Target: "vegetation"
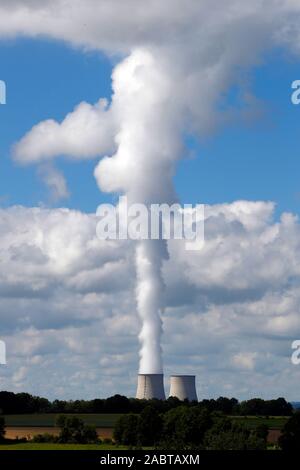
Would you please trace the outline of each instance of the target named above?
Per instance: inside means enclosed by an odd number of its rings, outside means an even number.
[[[288,421],[285,425],[283,429],[282,434],[279,439],[279,444],[282,450],[289,451],[299,450],[300,446],[300,411],[297,411]]]
[[[143,400],[131,399],[118,395],[105,399],[67,401],[55,400],[51,402],[44,398],[36,397],[26,393],[15,394],[11,392],[0,392],[0,412],[5,413],[5,418],[0,416],[0,449],[5,447],[28,448],[51,448],[69,448],[63,446],[81,446],[97,448],[147,448],[185,450],[243,450],[266,449],[268,429],[284,429],[279,441],[281,449],[292,450],[300,446],[300,412],[294,412],[293,407],[282,398],[271,400],[253,399],[241,402],[233,398],[221,397],[215,400],[203,400],[199,402],[182,402],[173,397],[166,400]],[[58,436],[42,433],[36,436],[28,443],[4,440],[5,423],[10,426],[59,426],[60,431]],[[95,426],[114,428],[114,443],[109,438],[101,443],[97,435]]]
[[[117,447],[112,444],[108,445],[103,443],[99,444],[70,444],[48,443],[24,442],[19,443],[10,443],[0,444],[0,451],[5,450],[58,450],[121,450],[119,451],[129,449],[125,446],[121,446]]]
[[[79,414],[129,414],[127,413],[139,414],[149,405],[149,401],[145,400],[140,400],[119,395],[115,395],[106,399],[82,400],[69,401],[61,400],[55,400],[51,402],[45,398],[33,396],[27,393],[17,393],[2,391],[0,393],[0,414],[8,415],[15,414],[51,413],[60,414],[74,413]],[[199,404],[196,402],[186,403],[187,407],[200,406],[211,412],[218,411],[228,415],[242,415],[247,416],[251,415],[290,416],[293,410],[292,405],[286,402],[285,398],[279,398],[276,400],[264,400],[256,398],[239,403],[237,399],[233,398],[220,397],[216,400],[202,400]],[[164,413],[183,404],[176,398],[172,397],[165,401],[157,400],[151,400],[150,403],[159,413]]]
[[[167,411],[160,412],[153,403],[147,405],[140,414],[125,414],[113,415],[117,419],[114,431],[114,441],[108,438],[101,441],[97,436],[95,427],[88,425],[78,416],[67,415],[59,416],[56,423],[61,428],[58,436],[47,433],[37,435],[30,441],[4,439],[5,423],[3,417],[0,417],[0,450],[27,449],[120,449],[141,448],[171,450],[263,450],[267,448],[267,437],[270,426],[278,429],[282,428],[282,434],[279,440],[279,447],[284,450],[297,450],[300,445],[300,411],[296,412],[289,418],[278,417],[232,416],[227,416],[222,412],[210,411],[201,404],[190,406],[187,402]],[[79,415],[92,418],[94,415]],[[105,415],[95,415],[98,418]],[[31,415],[23,415],[24,418]]]
[[[263,425],[270,429],[277,429],[281,430],[287,422],[289,418],[280,416],[271,416],[273,417],[267,416],[230,416],[233,422],[239,423],[245,425],[251,429],[256,428]]]
[[[37,414],[9,415],[5,415],[5,421],[7,426],[16,427],[16,426],[31,427],[49,427],[54,426],[59,415],[55,414],[43,414],[35,413]],[[250,428],[255,428],[261,424],[265,424],[268,428],[277,429],[282,429],[288,420],[288,417],[278,417],[274,416],[270,417],[260,416],[230,416],[233,421],[243,424]],[[76,414],[76,416],[83,420],[86,424],[93,425],[100,428],[114,428],[116,423],[123,414],[91,414]]]
[[[125,415],[120,418],[115,427],[114,438],[118,444],[140,447],[144,445],[153,446],[159,449],[188,450],[266,450],[268,429],[265,425],[260,425],[253,429],[249,428],[242,423],[238,423],[218,412],[211,411],[201,406],[190,407],[185,404],[164,413],[159,413],[153,405],[148,405],[140,415]]]
[[[59,414],[53,414],[49,413],[45,414],[36,413],[34,414],[9,415],[5,415],[5,421],[7,426],[21,426],[48,427],[55,426]],[[88,414],[76,414],[77,417],[83,420],[86,424],[93,425],[97,427],[106,428],[113,428],[116,422],[121,415],[122,414],[94,414],[90,413]],[[68,416],[72,416],[72,414],[68,414]]]
[[[4,440],[5,430],[5,421],[4,417],[0,416],[0,442]]]
[[[137,445],[137,430],[139,419],[138,415],[128,414],[129,415],[124,415],[120,417],[115,426],[114,431],[114,438],[117,443],[122,443],[128,446],[133,446]]]
[[[60,427],[60,432],[56,442],[63,443],[68,443],[89,444],[98,442],[98,438],[97,433],[95,427],[85,424],[84,421],[77,417],[73,416],[60,416],[57,421],[57,426]]]
[[[190,446],[197,448],[202,444],[205,434],[209,430],[213,423],[211,413],[207,408],[197,407],[189,408],[185,406],[181,406],[176,409],[168,411],[163,417],[163,427],[162,438],[160,443],[160,447],[171,448],[177,448],[184,449]]]
[[[97,435],[96,428],[92,426],[86,425],[80,418],[73,416],[65,416],[63,415],[58,417],[56,425],[60,428],[60,432],[58,436],[55,436],[48,433],[40,434],[36,435],[32,440],[33,442],[38,443],[50,443],[73,444],[92,444],[101,442]]]
[[[204,448],[210,450],[265,450],[267,445],[267,438],[268,430],[263,427],[259,427],[255,429],[250,429],[243,425],[235,422],[226,417],[222,417],[213,418],[213,424],[204,437],[203,442]]]
[[[279,398],[275,400],[264,400],[257,398],[249,400],[243,402],[239,405],[238,414],[248,416],[252,415],[267,416],[289,416],[293,413],[293,408],[291,404],[286,402],[285,398]]]

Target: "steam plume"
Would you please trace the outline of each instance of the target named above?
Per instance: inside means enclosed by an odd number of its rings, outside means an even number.
[[[117,151],[112,157],[103,159],[94,171],[102,191],[120,191],[126,194],[129,203],[137,202],[146,204],[166,202],[170,203],[175,201],[172,179],[175,162],[179,155],[180,146],[178,141],[177,120],[178,113],[172,112],[171,84],[168,77],[149,51],[140,49],[135,51],[116,68],[113,75],[114,93],[112,105],[119,130],[116,137]],[[162,240],[145,240],[138,243],[136,250],[137,288],[136,286],[137,306],[142,325],[139,337],[141,343],[140,362],[140,373],[162,373],[161,343],[163,300],[164,285],[161,272],[163,260],[168,258],[166,241]]]

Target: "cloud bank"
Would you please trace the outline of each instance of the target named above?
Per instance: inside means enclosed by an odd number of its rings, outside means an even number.
[[[14,207],[0,211],[0,248],[2,264],[0,284],[0,308],[2,337],[7,343],[7,365],[1,368],[1,388],[39,393],[51,397],[83,397],[102,396],[118,393],[135,395],[139,324],[137,320],[134,296],[135,285],[134,244],[127,241],[102,243],[96,237],[96,216],[65,209],[41,209]],[[265,397],[284,395],[291,399],[297,399],[300,368],[291,364],[291,344],[300,328],[300,230],[299,221],[291,214],[283,214],[279,221],[272,220],[274,205],[270,203],[241,201],[233,203],[206,207],[206,242],[203,249],[196,253],[187,252],[181,240],[170,243],[170,260],[164,264],[163,271],[166,284],[163,347],[166,373],[197,373],[199,397],[217,395],[236,395],[243,398],[258,395]]]
[[[300,6],[295,0],[256,0],[248,4],[235,0],[200,2],[191,0],[183,5],[180,1],[150,1],[146,7],[136,0],[107,2],[58,0],[41,4],[33,0],[2,2],[0,9],[0,36],[6,38],[26,35],[32,37],[44,36],[65,41],[76,47],[103,51],[119,61],[113,73],[114,93],[109,104],[100,100],[96,105],[82,103],[60,123],[50,120],[35,125],[15,146],[14,156],[21,163],[39,163],[64,155],[74,159],[103,157],[94,173],[102,190],[127,192],[133,201],[152,202],[159,187],[159,202],[176,198],[171,183],[175,161],[185,154],[180,145],[186,136],[192,135],[200,138],[226,122],[246,117],[255,111],[255,100],[251,95],[244,73],[252,67],[258,65],[268,51],[280,46],[297,53]],[[293,332],[298,324],[297,314],[291,311],[283,313],[285,304],[292,305],[296,295],[293,289],[297,286],[298,271],[294,261],[298,224],[292,215],[284,214],[279,224],[271,223],[272,204],[237,202],[232,205],[213,207],[207,221],[208,235],[205,249],[200,254],[190,257],[177,246],[177,259],[174,265],[173,244],[170,244],[170,262],[163,268],[166,284],[166,330],[175,325],[188,336],[191,324],[198,333],[198,352],[210,350],[207,338],[211,333],[211,340],[219,338],[219,347],[226,359],[220,360],[219,368],[234,367],[253,372],[265,360],[263,342],[276,338],[279,344]],[[77,294],[99,284],[97,269],[95,265],[87,280],[82,268],[67,282],[69,293],[75,285]],[[243,334],[242,323],[248,336],[253,332],[259,342],[254,351],[241,345]],[[231,108],[225,98],[232,85],[239,88],[239,106]],[[137,253],[138,266],[145,257],[152,265],[158,254],[145,247]],[[147,282],[155,296],[161,290],[162,280],[157,290],[153,289],[153,276],[141,271],[137,273],[140,283]],[[38,275],[33,283],[36,299],[41,292],[47,298],[47,286]],[[181,357],[193,350],[177,344],[175,332],[172,341]],[[56,281],[64,289],[57,271],[52,279],[51,292],[56,292]],[[112,287],[102,272],[106,296]],[[155,268],[156,280],[161,271],[163,255]],[[278,241],[287,236],[288,242],[284,252]],[[70,269],[69,264],[56,259],[58,267]],[[56,230],[53,243],[61,244],[60,235]],[[231,346],[223,344],[227,334],[232,338]],[[31,297],[27,287],[18,279],[25,293]],[[235,339],[240,342],[239,350],[234,349]],[[206,337],[199,337],[199,331],[205,331]],[[194,370],[193,356],[188,363]],[[16,378],[25,376],[23,368]],[[175,353],[171,346],[166,355]],[[82,257],[85,251],[80,246]],[[161,255],[166,250],[160,247]],[[153,186],[153,175],[157,178]]]

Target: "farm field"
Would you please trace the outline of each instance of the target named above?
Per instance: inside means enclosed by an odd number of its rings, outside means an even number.
[[[21,438],[31,439],[38,434],[42,434],[46,433],[51,434],[57,436],[59,433],[59,428],[54,426],[9,426],[11,427],[6,427],[5,436],[6,439],[23,439]],[[102,428],[96,427],[97,434],[101,439],[108,438],[112,439],[113,435],[113,428],[106,428],[108,427]]]
[[[282,429],[284,425],[285,425],[289,418],[288,417],[276,416],[265,417],[259,416],[230,416],[231,419],[236,422],[244,424],[248,427],[256,427],[262,424],[263,424],[267,425],[269,429]]]
[[[55,426],[56,421],[59,414],[26,414],[22,415],[5,415],[6,427],[5,438],[12,440],[25,438],[30,441],[35,435],[46,433],[58,435],[60,429]],[[255,428],[260,425],[267,425],[269,429],[268,442],[276,445],[282,429],[289,417],[275,416],[229,416],[234,421],[245,425],[249,428]],[[113,437],[113,429],[116,422],[122,414],[72,414],[72,416],[76,416],[80,418],[87,424],[94,425],[96,428],[98,436],[102,439]],[[65,449],[73,447],[66,447],[60,444],[42,444],[27,442],[28,443],[5,444],[0,446],[0,450],[27,449],[49,449],[52,445],[51,449]],[[114,446],[110,447],[110,444],[98,444],[91,447],[82,446],[86,450],[105,448],[106,450],[117,448]],[[75,446],[78,451],[82,447]],[[101,445],[106,447],[100,447]]]
[[[55,426],[56,421],[57,417],[63,413],[58,414],[33,414],[11,415],[4,415],[6,426],[11,427],[23,426],[30,427],[36,426],[39,427],[50,427]],[[100,428],[113,428],[118,418],[122,415],[118,414],[68,414],[68,416],[75,416],[83,420],[86,424],[93,425]]]
[[[60,414],[24,414],[20,415],[5,415],[6,427],[51,427],[55,426],[56,420]],[[287,421],[289,417],[275,416],[264,417],[262,416],[229,416],[233,420],[245,424],[250,427],[255,427],[261,424],[266,424],[269,428],[276,429],[281,429]],[[87,424],[96,426],[98,428],[113,428],[116,422],[122,414],[70,414],[70,416],[75,416],[83,420]]]
[[[29,443],[7,444],[0,445],[0,451],[13,450],[11,451],[24,450],[85,450],[89,451],[94,450],[125,450],[129,448],[126,446],[119,446],[107,444],[63,444],[41,443],[33,443],[27,442]]]

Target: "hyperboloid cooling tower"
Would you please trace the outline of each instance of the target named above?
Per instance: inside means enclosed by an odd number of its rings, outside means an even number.
[[[165,395],[163,379],[163,374],[138,374],[138,382],[137,389],[136,398],[141,399],[150,399],[155,398],[165,400]]]
[[[170,378],[170,392],[169,396],[177,397],[178,399],[183,400],[187,399],[190,401],[198,401],[196,390],[195,381],[195,376],[191,375],[172,375]]]

